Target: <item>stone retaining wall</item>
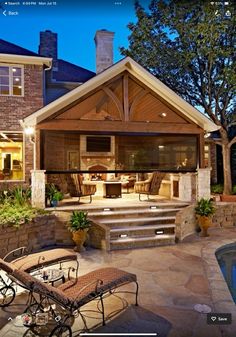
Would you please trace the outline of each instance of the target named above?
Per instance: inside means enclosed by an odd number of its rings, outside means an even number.
[[[25,245],[29,250],[36,251],[50,247],[74,247],[75,245],[72,239],[72,234],[68,231],[67,226],[70,218],[71,212],[53,211],[51,214],[39,216],[30,223],[21,225],[19,229],[10,226],[0,226],[0,257],[4,257],[9,252]],[[101,249],[109,250],[109,232],[106,226],[98,225],[94,223],[88,233],[88,237],[87,244],[93,247]]]
[[[53,246],[73,246],[74,244],[71,238],[71,234],[66,227],[67,219],[62,217],[58,218],[55,213],[54,214],[46,215],[40,216],[30,223],[22,225],[19,229],[15,228],[11,226],[2,226],[0,229],[0,257],[4,256],[10,251],[17,248],[24,246],[35,251],[48,247]]]
[[[176,237],[177,241],[182,241],[186,237],[191,234],[195,233],[198,227],[195,214],[195,205],[190,205],[177,213],[176,218]],[[220,202],[215,204],[216,211],[212,219],[213,227],[222,227],[224,228],[236,226],[236,203],[230,203]]]

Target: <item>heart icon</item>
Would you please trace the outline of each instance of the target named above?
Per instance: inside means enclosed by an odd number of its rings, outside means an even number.
[[[213,322],[218,318],[214,316],[213,317],[212,315],[211,319]]]

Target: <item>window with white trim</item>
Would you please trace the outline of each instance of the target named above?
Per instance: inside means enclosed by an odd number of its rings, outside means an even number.
[[[0,95],[7,96],[23,96],[23,66],[6,65],[0,64]]]

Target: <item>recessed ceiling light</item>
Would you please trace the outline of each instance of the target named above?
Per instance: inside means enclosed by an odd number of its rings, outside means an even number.
[[[159,145],[158,147],[159,149],[163,149],[164,147],[164,145]]]
[[[11,70],[14,72],[16,72],[16,69],[14,68]]]
[[[162,117],[166,117],[167,115],[167,113],[163,112],[159,115]]]
[[[121,238],[125,238],[129,236],[126,234],[120,234],[119,237]]]

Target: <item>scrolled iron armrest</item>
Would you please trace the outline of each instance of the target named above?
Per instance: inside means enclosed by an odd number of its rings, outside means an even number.
[[[75,274],[75,281],[78,277],[79,265],[79,263],[80,262],[76,261],[77,266],[75,267],[71,266],[73,267],[70,266],[68,269],[68,272],[67,276],[68,274],[68,279],[71,280],[71,276],[70,274],[71,272],[75,272],[76,276]]]
[[[26,248],[28,247],[23,246],[11,251],[4,256],[3,259],[5,261],[7,261],[8,257],[12,255],[14,257],[15,257],[19,258],[23,256],[27,256],[29,253],[28,249]]]
[[[41,255],[43,256],[40,255],[38,259],[38,264],[39,266],[41,262],[42,263],[44,260],[45,262],[45,256]]]

